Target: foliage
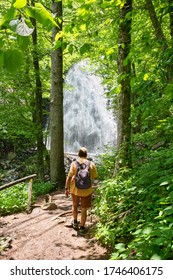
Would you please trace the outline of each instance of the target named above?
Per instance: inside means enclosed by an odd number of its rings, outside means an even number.
[[[54,185],[53,185],[49,182],[34,182],[33,187],[33,192],[35,196],[42,195],[49,193],[54,190]]]
[[[98,173],[99,179],[99,180],[103,180],[107,178],[109,175],[109,177],[113,176],[114,169],[115,165],[115,161],[116,149],[113,147],[105,146],[100,152],[100,153],[95,159],[97,166]]]
[[[0,215],[8,215],[14,213],[21,212],[25,210],[26,210],[28,194],[28,185],[24,183],[22,183],[7,189],[0,191]]]
[[[14,75],[10,76],[10,80],[4,77],[3,86],[1,81],[1,90],[0,95],[2,107],[1,112],[0,138],[5,139],[16,140],[16,146],[17,144],[17,139],[28,139],[30,143],[34,143],[35,141],[36,128],[32,121],[32,110],[31,105],[32,99],[28,90],[27,85],[23,89],[24,77],[21,75]],[[18,85],[17,87],[15,79],[19,80],[18,81]],[[9,113],[10,110],[10,115]]]
[[[173,257],[173,225],[172,221],[173,217],[173,178],[172,173],[173,155],[173,146],[171,145],[169,149],[161,148],[159,150],[149,151],[144,154],[145,161],[134,168],[133,173],[131,170],[128,175],[124,176],[124,171],[116,178],[103,181],[98,193],[96,204],[96,211],[100,218],[97,231],[97,237],[105,244],[111,248],[112,252],[112,259],[172,259]]]
[[[4,216],[7,215],[19,212],[22,212],[26,210],[28,199],[28,184],[24,183],[22,183],[4,190],[0,191],[0,215]],[[32,198],[32,202],[34,202],[39,195],[43,195],[49,193],[54,190],[54,186],[49,182],[44,182],[46,183],[40,182],[34,182],[33,185]]]

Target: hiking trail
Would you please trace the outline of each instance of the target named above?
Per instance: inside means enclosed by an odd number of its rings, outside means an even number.
[[[43,207],[46,196],[40,196],[34,205],[32,212],[28,214],[24,212],[3,217],[0,217],[0,260],[102,260],[108,259],[107,250],[100,245],[98,243],[93,234],[94,226],[97,222],[97,218],[91,213],[88,214],[86,225],[88,233],[83,236],[79,236],[77,231],[70,227],[69,227],[72,218],[71,209],[72,202],[71,197],[67,198],[62,190],[51,193],[51,202],[55,207],[51,210]]]

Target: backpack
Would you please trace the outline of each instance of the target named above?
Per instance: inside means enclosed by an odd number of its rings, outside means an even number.
[[[91,187],[90,170],[90,162],[88,159],[85,163],[81,163],[81,164],[76,160],[75,162],[77,171],[76,172],[76,179],[75,184],[78,189],[87,189]]]

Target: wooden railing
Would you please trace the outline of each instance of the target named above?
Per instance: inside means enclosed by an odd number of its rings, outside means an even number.
[[[1,186],[0,187],[0,191],[16,185],[18,184],[29,180],[28,185],[28,199],[26,212],[29,214],[31,212],[32,196],[32,189],[33,179],[36,178],[37,175],[36,174],[32,174],[32,175],[24,177],[19,179],[5,184]]]

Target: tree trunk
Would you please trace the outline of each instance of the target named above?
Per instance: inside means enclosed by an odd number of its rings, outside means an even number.
[[[137,133],[141,133],[142,122],[141,121],[141,111],[138,111],[138,112],[135,118],[136,118],[136,125],[134,125],[131,131],[132,135],[134,132],[134,134]],[[142,105],[142,102],[139,100],[138,102],[138,91],[137,93],[136,91],[131,94],[131,107],[132,105],[135,111],[137,107],[138,109],[138,106]],[[131,74],[132,72],[132,77],[135,77],[136,79],[136,74],[135,65],[136,64],[132,63]]]
[[[165,64],[164,65],[165,71],[166,83],[172,83],[173,79],[173,62],[165,63],[166,60],[167,62],[170,60],[170,56],[172,56],[172,52],[170,52],[169,45],[165,36],[164,35],[162,28],[161,22],[158,20],[156,12],[152,0],[146,0],[146,9],[148,10],[149,16],[153,26],[155,33],[155,35],[158,41],[162,47],[162,51],[163,59],[162,59]],[[169,13],[170,23],[170,32],[171,38],[173,35],[173,17],[172,12]],[[172,4],[170,0],[168,0],[168,3],[171,8],[171,6]]]
[[[121,86],[121,90],[119,94],[118,105],[118,112],[117,135],[117,156],[115,165],[114,176],[116,176],[120,169],[126,167],[131,167],[131,132],[130,113],[131,99],[130,101],[131,95],[130,81],[131,73],[131,64],[130,60],[125,62],[125,60],[129,54],[130,50],[131,38],[131,20],[132,4],[132,0],[127,0],[125,5],[121,8],[119,8],[119,22],[118,53],[118,64],[119,82]]]
[[[42,181],[44,181],[44,167],[43,152],[44,148],[43,139],[42,120],[43,120],[42,103],[42,85],[40,75],[39,61],[37,47],[37,31],[36,20],[32,18],[31,20],[34,27],[34,32],[32,33],[33,49],[33,61],[35,76],[35,85],[36,83],[35,92],[35,118],[37,130],[37,171],[38,179]]]
[[[51,179],[52,183],[56,185],[56,187],[61,188],[64,186],[65,182],[64,154],[64,140],[63,117],[63,57],[62,48],[60,47],[52,52],[51,57],[51,97],[50,120],[50,134],[51,138],[50,161],[50,171]],[[56,34],[62,30],[62,23],[59,23],[58,18],[62,20],[62,1],[56,2],[52,0],[52,11],[55,16],[56,14],[57,23],[59,27],[53,28],[52,35],[52,39],[54,43]]]
[[[160,23],[156,15],[156,14],[153,4],[152,0],[146,0],[146,8],[148,11],[150,18],[151,21],[155,31],[156,36],[158,40],[162,45],[163,43],[163,50],[167,49],[167,46],[166,39],[162,30],[161,24]]]

